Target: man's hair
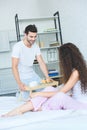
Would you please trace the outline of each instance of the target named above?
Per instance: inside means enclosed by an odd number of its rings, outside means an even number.
[[[34,25],[29,25],[27,26],[26,27],[24,33],[28,34],[29,32],[33,32],[37,33],[37,27]]]

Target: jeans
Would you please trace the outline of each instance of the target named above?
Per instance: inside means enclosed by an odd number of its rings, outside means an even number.
[[[21,91],[19,90],[16,94],[17,99],[20,101],[26,101],[29,97],[29,93],[31,92],[27,91]],[[41,82],[41,78],[36,74],[34,74],[33,77],[32,77],[29,79],[21,79],[21,80],[24,84],[28,86],[30,82],[35,81],[37,81],[39,84]],[[41,91],[43,89],[39,89],[36,91]]]

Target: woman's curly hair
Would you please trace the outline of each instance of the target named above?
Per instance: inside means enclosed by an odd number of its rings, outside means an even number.
[[[61,67],[61,72],[63,75],[63,80],[65,84],[69,78],[71,74],[73,69],[76,69],[78,71],[79,75],[79,79],[81,82],[81,87],[83,92],[86,92],[87,90],[87,69],[86,60],[85,62],[84,58],[81,53],[78,47],[77,47],[72,43],[66,43],[62,45],[59,47],[59,56],[61,63],[60,61]]]

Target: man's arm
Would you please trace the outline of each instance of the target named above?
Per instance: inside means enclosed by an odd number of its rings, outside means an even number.
[[[41,71],[42,71],[46,78],[46,79],[48,82],[53,81],[49,76],[48,74],[48,70],[46,65],[41,55],[39,55],[36,57],[38,62],[40,66]]]
[[[19,60],[18,58],[12,58],[12,70],[16,81],[19,87],[19,89],[24,91],[26,89],[24,84],[21,82],[18,70],[18,66]]]

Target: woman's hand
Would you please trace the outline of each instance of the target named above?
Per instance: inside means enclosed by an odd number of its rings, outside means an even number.
[[[31,94],[30,92],[30,97],[33,98],[39,96],[40,96],[40,92],[32,92]]]

